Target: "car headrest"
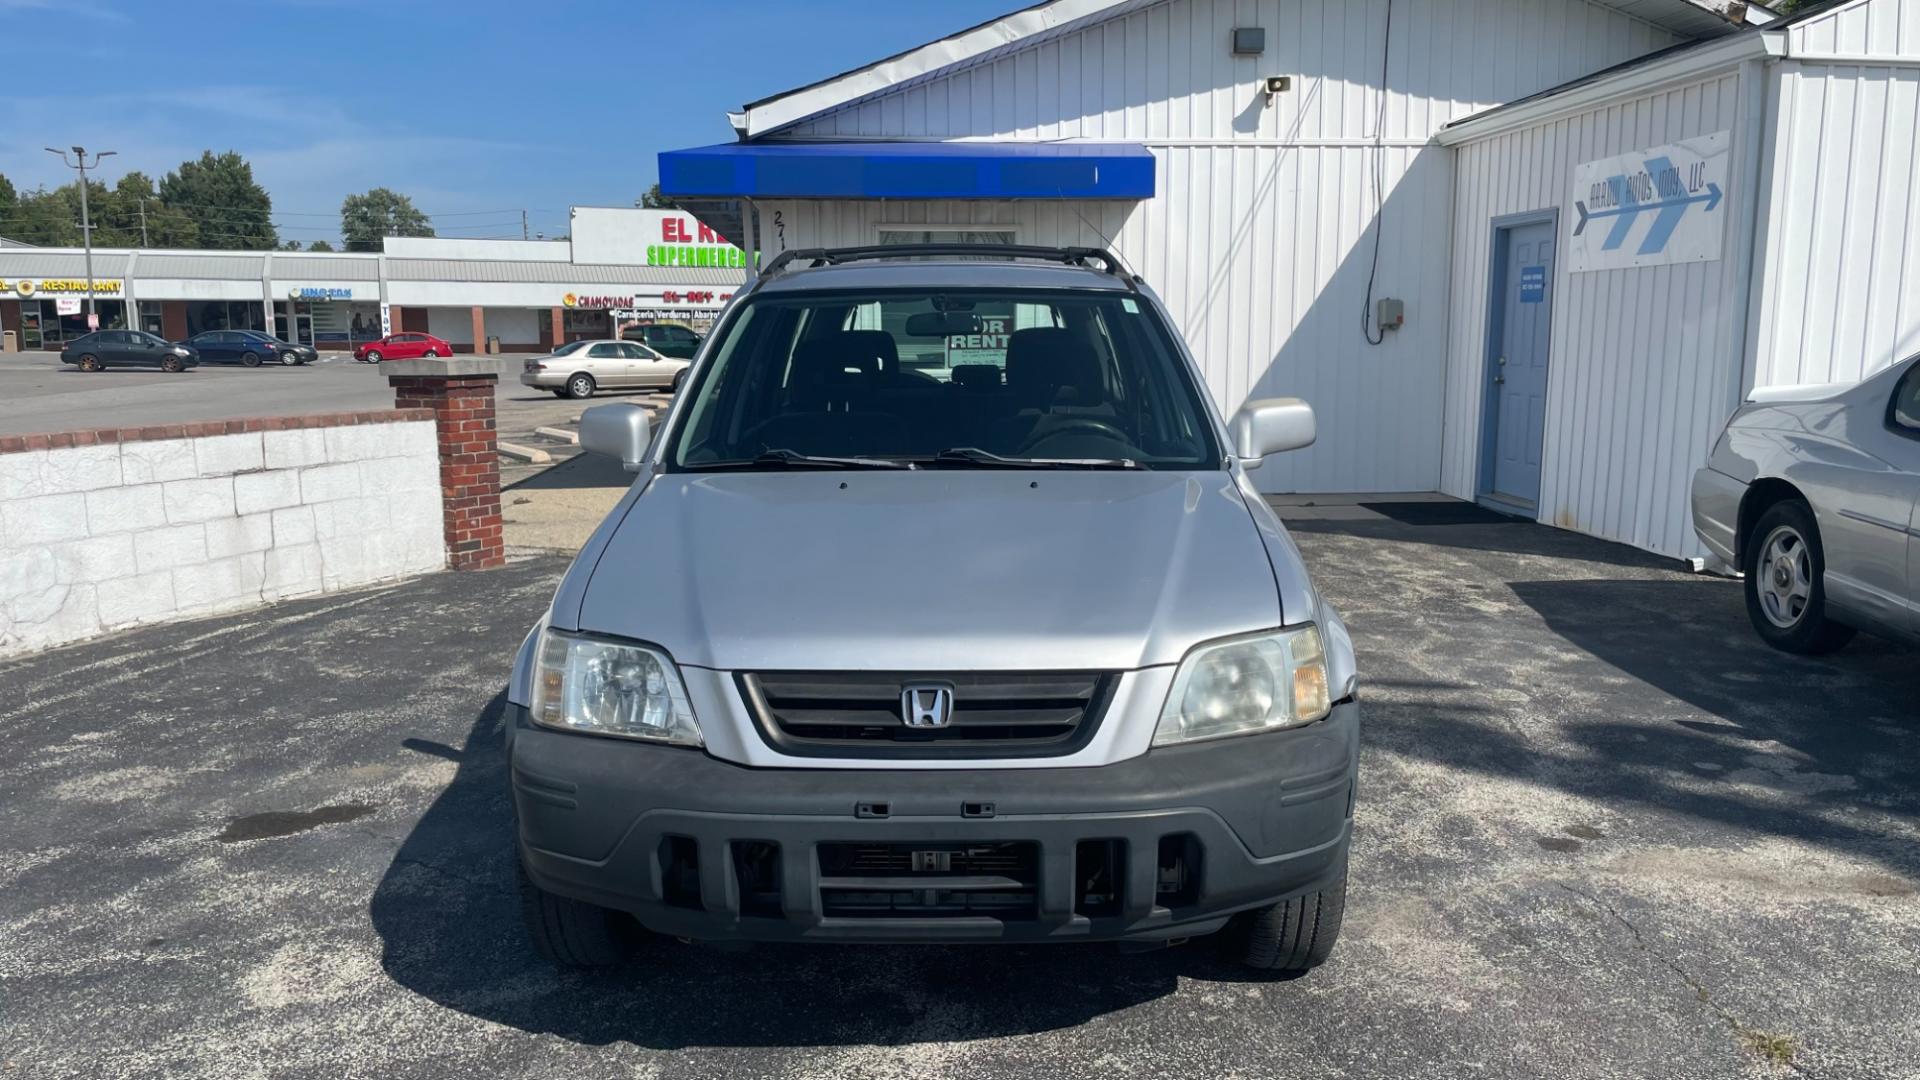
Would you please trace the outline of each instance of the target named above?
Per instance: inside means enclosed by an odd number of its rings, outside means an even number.
[[[1069,330],[1055,326],[1016,330],[1009,338],[1006,368],[1007,384],[1024,404],[1047,406],[1057,403],[1096,404],[1107,400],[1098,361],[1090,345]]]
[[[854,399],[863,395],[877,375],[881,361],[870,346],[864,348],[857,342],[848,342],[857,332],[842,332],[821,337],[802,343],[793,354],[789,385],[791,406],[800,410],[846,410]]]
[[[955,366],[951,371],[951,381],[956,385],[969,390],[981,390],[998,389],[1002,384],[1001,371],[998,366],[989,364],[964,364]]]
[[[846,342],[845,347],[849,353],[873,357],[877,364],[878,374],[890,377],[899,371],[898,345],[892,335],[882,330],[847,330],[838,336]]]

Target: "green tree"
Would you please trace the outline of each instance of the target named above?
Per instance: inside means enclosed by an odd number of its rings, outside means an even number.
[[[0,235],[11,237],[12,232],[15,231],[18,197],[15,187],[4,175],[0,173]]]
[[[183,213],[195,225],[201,246],[220,249],[271,250],[279,243],[272,221],[272,207],[270,195],[254,180],[250,164],[232,150],[217,156],[209,149],[196,161],[188,161],[161,179],[157,193],[164,202]]]
[[[76,187],[70,185],[66,188],[49,191],[43,187],[17,195],[12,219],[14,223],[7,232],[10,239],[41,246],[78,246],[82,243]]]
[[[332,252],[336,250],[328,240],[315,240],[308,244],[306,250],[310,252]]]
[[[665,209],[672,209],[677,208],[677,203],[663,195],[659,183],[655,182],[642,196],[637,205],[642,208]]]
[[[285,252],[298,252],[302,250],[300,242],[295,239],[287,239],[280,244],[277,250]]]
[[[385,236],[431,237],[435,234],[428,217],[416,208],[409,197],[379,186],[362,194],[348,196],[341,205],[341,231],[347,251],[381,251]]]

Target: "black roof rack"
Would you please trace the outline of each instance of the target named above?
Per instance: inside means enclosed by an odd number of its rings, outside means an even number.
[[[798,262],[806,262],[810,268],[860,261],[934,257],[978,257],[1039,260],[1095,269],[1101,264],[1106,272],[1115,275],[1133,287],[1137,280],[1116,255],[1105,249],[1089,247],[1049,247],[1033,245],[997,244],[933,243],[863,246],[855,247],[790,249],[775,256],[760,273],[764,279]]]

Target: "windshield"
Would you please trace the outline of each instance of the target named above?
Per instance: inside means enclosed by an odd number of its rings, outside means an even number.
[[[1001,290],[897,291],[752,298],[719,330],[720,344],[698,378],[664,459],[675,469],[817,466],[983,468],[1037,467],[1219,468],[1220,457],[1202,401],[1166,327],[1144,300],[1122,292]]]

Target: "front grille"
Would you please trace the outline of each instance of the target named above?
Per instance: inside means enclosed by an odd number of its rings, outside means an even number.
[[[740,676],[741,688],[763,738],[775,748],[796,756],[909,758],[1050,756],[1068,754],[1086,745],[1096,730],[1118,680],[1116,675],[1097,673],[922,674],[848,672],[747,674]],[[903,717],[901,696],[906,685],[932,682],[953,688],[951,719],[944,727],[908,727]]]
[[[822,915],[833,917],[919,917],[988,916],[1004,919],[1031,919],[1037,914],[1038,880],[1038,847],[1029,841],[969,845],[825,843],[819,846]]]

